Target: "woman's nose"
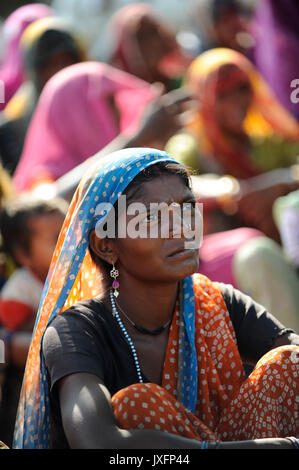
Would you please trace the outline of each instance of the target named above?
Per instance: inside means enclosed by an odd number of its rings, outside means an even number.
[[[191,231],[192,226],[190,218],[184,217],[184,212],[182,206],[179,204],[174,202],[169,205],[168,213],[169,211],[169,236],[172,238],[182,238],[186,236],[186,232]]]

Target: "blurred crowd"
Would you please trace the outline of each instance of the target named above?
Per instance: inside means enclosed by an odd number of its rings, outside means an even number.
[[[213,280],[231,284],[262,304],[284,324],[299,332],[299,105],[291,99],[291,82],[299,77],[299,3],[295,0],[155,0],[138,3],[127,0],[53,0],[52,2],[25,4],[2,19],[0,81],[3,86],[0,103],[0,232],[1,236],[0,281],[0,328],[5,347],[5,357],[0,370],[0,440],[11,446],[16,411],[25,364],[40,298],[54,248],[73,192],[85,170],[92,162],[114,149],[142,146],[164,149],[189,168],[196,197],[203,204],[204,238],[200,251],[199,270]]]

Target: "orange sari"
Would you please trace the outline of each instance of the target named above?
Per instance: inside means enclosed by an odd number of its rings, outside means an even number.
[[[284,140],[294,142],[299,142],[299,125],[294,117],[288,113],[278,101],[251,62],[239,52],[225,48],[217,48],[204,52],[193,61],[187,71],[185,81],[187,85],[198,99],[200,104],[199,109],[190,123],[186,127],[186,131],[190,132],[197,140],[202,153],[215,159],[219,162],[224,172],[241,179],[256,176],[262,173],[261,169],[256,163],[249,152],[235,148],[228,140],[218,123],[215,110],[215,104],[218,91],[218,84],[219,72],[221,68],[230,64],[236,66],[240,71],[241,75],[249,81],[253,94],[252,100],[243,124],[244,133],[251,138],[264,138],[274,135]],[[222,85],[229,89],[233,90],[238,81],[238,73],[230,75]]]
[[[153,383],[135,384],[119,391],[112,398],[113,409],[120,426],[125,429],[144,428],[160,430],[197,440],[224,441],[231,441],[274,437],[299,436],[298,408],[299,384],[298,378],[299,366],[299,346],[284,346],[271,350],[260,359],[251,375],[245,380],[243,365],[238,350],[234,329],[223,298],[217,283],[212,282],[202,275],[194,275],[194,286],[196,313],[195,337],[198,363],[198,384],[197,403],[195,413],[188,411],[177,398],[178,353],[179,315],[176,311],[171,327],[164,367],[162,386]]]

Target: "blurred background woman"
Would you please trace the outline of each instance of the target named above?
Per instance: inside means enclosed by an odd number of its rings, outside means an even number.
[[[31,188],[41,180],[55,180],[72,169],[97,152],[118,136],[121,132],[135,129],[139,122],[145,107],[154,97],[155,93],[149,84],[127,73],[114,68],[106,64],[95,62],[86,62],[73,65],[59,72],[47,83],[41,95],[29,128],[21,158],[14,175],[14,183],[18,191]]]
[[[180,86],[182,77],[189,62],[189,58],[185,56],[177,41],[175,32],[152,6],[144,3],[134,3],[120,9],[112,16],[108,30],[114,45],[112,49],[110,61],[111,65],[115,66],[144,80],[150,83],[159,82],[164,85],[165,91],[169,91]]]
[[[58,18],[52,17],[47,17],[32,23],[25,31],[21,39],[21,47],[23,51],[24,58],[25,80],[7,105],[2,115],[0,129],[0,154],[4,166],[12,175],[17,165],[22,152],[26,134],[41,92],[48,80],[58,71],[72,64],[86,60],[85,50],[78,37],[73,33],[70,25]]]
[[[24,75],[23,54],[20,45],[20,41],[22,34],[29,24],[41,18],[54,14],[53,10],[45,4],[39,3],[24,5],[12,12],[5,21],[3,28],[4,44],[4,55],[0,70],[0,79],[5,83],[5,103],[0,104],[0,110],[4,109],[6,104],[24,81]]]

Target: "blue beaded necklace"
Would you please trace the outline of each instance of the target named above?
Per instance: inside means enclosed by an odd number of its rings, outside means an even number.
[[[119,314],[117,310],[112,289],[110,291],[110,297],[112,309],[112,313],[113,315],[116,319],[124,335],[124,336],[128,343],[131,349],[135,364],[137,374],[139,382],[143,384],[143,382],[140,365],[139,364],[138,357],[133,342],[131,338],[127,332],[125,326],[124,326]]]

